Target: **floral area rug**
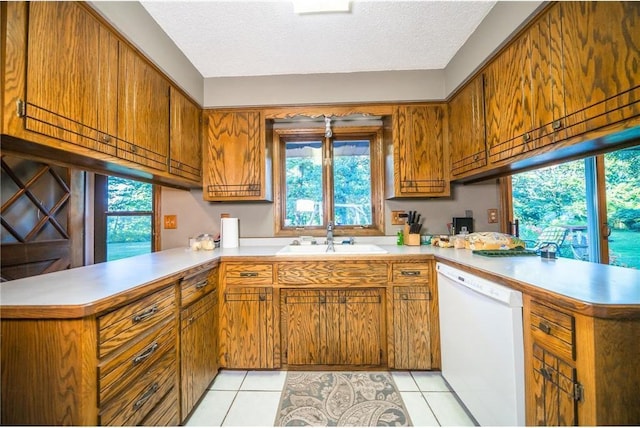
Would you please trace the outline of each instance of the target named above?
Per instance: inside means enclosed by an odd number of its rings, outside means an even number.
[[[386,372],[288,372],[274,426],[411,426],[411,422],[400,395],[390,373]]]

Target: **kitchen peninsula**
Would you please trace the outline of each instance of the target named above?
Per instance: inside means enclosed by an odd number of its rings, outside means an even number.
[[[430,303],[422,307],[427,317],[422,328],[427,329],[427,369],[439,369],[439,339],[434,268],[436,260],[468,271],[497,283],[522,291],[525,297],[524,316],[525,349],[534,345],[560,357],[573,371],[582,396],[572,397],[574,421],[581,425],[634,424],[640,422],[640,410],[636,404],[640,374],[640,344],[634,339],[640,335],[640,273],[634,270],[565,259],[550,261],[532,257],[488,259],[461,249],[440,249],[428,246],[404,247],[383,245],[387,255],[312,256],[275,256],[281,246],[242,246],[236,249],[194,252],[181,248],[5,283],[0,286],[2,323],[2,424],[41,423],[104,424],[112,409],[101,407],[97,394],[111,404],[100,371],[114,359],[109,349],[100,355],[109,320],[125,308],[134,308],[129,314],[157,319],[164,328],[152,328],[137,342],[132,332],[118,339],[118,333],[129,331],[123,326],[117,327],[113,347],[133,342],[128,358],[136,359],[164,346],[159,338],[146,348],[147,336],[169,335],[168,342],[181,343],[173,322],[178,318],[189,282],[181,282],[201,272],[209,272],[210,292],[220,299],[207,310],[214,314],[220,350],[204,349],[211,360],[219,354],[221,367],[276,369],[305,363],[286,361],[295,357],[284,333],[286,306],[303,292],[316,292],[321,297],[348,300],[351,292],[362,301],[371,301],[381,331],[375,331],[383,350],[374,360],[359,365],[410,369],[419,362],[404,359],[398,337],[403,319],[397,316],[402,306],[394,304],[394,291],[398,291],[398,300],[421,290]],[[124,402],[145,414],[137,422],[148,423],[157,412],[173,417],[156,421],[175,424],[188,417],[188,410],[178,411],[178,389],[185,393],[178,368],[185,354],[168,345],[165,353],[149,362],[160,366],[159,376],[165,383],[152,379]],[[247,320],[246,325],[259,326],[262,331],[245,331],[258,353],[228,341],[240,333],[228,320],[236,301],[246,311],[244,316],[267,316],[268,323]],[[531,353],[525,352],[527,376],[527,417],[535,419],[535,381]],[[301,276],[292,283],[286,278],[298,264],[314,271],[313,276]],[[364,266],[361,276],[339,272],[339,263],[351,264],[351,273]],[[556,326],[568,328],[568,336],[557,339]],[[552,326],[547,335],[539,330],[546,317]],[[359,366],[342,360],[338,367]],[[289,325],[289,337],[300,337]],[[112,395],[127,395],[116,387]],[[312,365],[332,364],[315,361]]]

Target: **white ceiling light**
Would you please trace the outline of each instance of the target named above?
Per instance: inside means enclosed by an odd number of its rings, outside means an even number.
[[[294,13],[299,14],[328,13],[350,12],[350,0],[293,0]]]

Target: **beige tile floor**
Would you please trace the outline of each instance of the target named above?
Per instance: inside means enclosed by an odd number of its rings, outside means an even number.
[[[286,371],[245,371],[223,370],[218,375],[203,398],[186,423],[189,426],[273,426],[282,390],[286,376]],[[424,372],[394,371],[392,374],[414,426],[474,426],[473,421],[447,386],[439,372]]]

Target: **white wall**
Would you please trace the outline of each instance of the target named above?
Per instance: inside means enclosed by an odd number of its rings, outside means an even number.
[[[294,75],[211,78],[205,79],[204,88],[204,105],[208,107],[239,106],[306,104],[414,101],[441,100],[445,98],[443,70],[424,70],[422,71],[395,71]]]
[[[187,191],[168,188],[162,188],[161,215],[173,214],[178,216],[177,229],[161,230],[162,249],[186,246],[189,237],[205,233],[218,234],[220,214],[226,213],[239,218],[241,238],[260,237],[273,237],[273,213],[274,205],[270,203],[214,203],[203,201],[202,191],[197,190]],[[450,222],[452,217],[465,217],[465,210],[473,210],[476,231],[498,231],[498,224],[487,224],[487,209],[498,208],[498,188],[495,180],[484,183],[469,185],[452,185],[452,197],[414,200],[390,200],[385,202],[386,235],[395,235],[400,227],[390,225],[390,210],[416,210],[424,216],[423,231],[433,234],[446,233],[446,224]]]

